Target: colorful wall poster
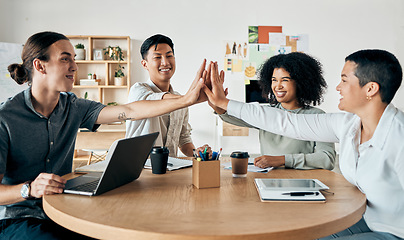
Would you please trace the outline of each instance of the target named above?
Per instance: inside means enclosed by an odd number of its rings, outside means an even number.
[[[282,32],[282,26],[248,26],[248,41],[225,41],[224,46],[224,70],[230,72],[243,72],[246,81],[257,79],[257,71],[264,62],[271,57],[278,54],[285,54],[298,51],[304,52],[308,52],[308,35],[303,34],[297,35],[287,35]]]
[[[239,59],[235,59],[227,58],[225,60],[224,67],[224,71],[233,72],[242,72],[243,70],[243,60]]]
[[[242,72],[243,70],[242,65],[243,67],[243,60],[239,59],[233,59],[232,66],[232,71],[235,72]]]
[[[279,54],[287,54],[292,52],[292,47],[290,46],[277,46],[275,51],[276,54],[274,55]]]
[[[297,50],[297,42],[299,39],[299,37],[297,36],[286,36],[286,46],[292,47],[291,48],[291,52],[296,52]]]
[[[248,45],[246,41],[228,41],[226,42],[225,43],[225,58],[230,59],[248,59]]]
[[[276,45],[285,46],[286,44],[286,35],[283,33],[270,33],[272,32],[268,33],[268,44],[271,45]]]
[[[277,54],[277,47],[268,45],[269,44],[249,44],[249,59],[244,61],[243,62],[243,67],[246,79],[257,79],[256,73],[261,65],[269,58]]]
[[[258,26],[258,43],[265,44],[269,44],[268,33],[282,33],[282,26]]]
[[[243,61],[243,66],[245,79],[245,83],[246,82],[250,83],[249,82],[250,79],[257,79],[257,66],[255,62],[245,61]]]
[[[258,26],[249,26],[248,29],[248,42],[251,43],[258,43]]]
[[[309,50],[309,36],[306,34],[300,34],[299,33],[298,38],[296,45],[297,45],[296,48],[297,48],[296,51],[303,52],[308,52]]]
[[[226,58],[225,57],[224,66],[224,71],[232,71],[232,59]]]

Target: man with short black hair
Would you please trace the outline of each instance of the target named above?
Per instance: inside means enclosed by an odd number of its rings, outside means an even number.
[[[160,34],[156,34],[145,40],[141,46],[140,51],[142,58],[141,64],[149,73],[150,79],[145,83],[136,83],[131,87],[128,99],[131,102],[143,100],[157,100],[178,97],[179,93],[174,91],[170,83],[172,77],[175,72],[176,66],[174,51],[174,45],[172,41],[169,37]],[[132,137],[155,132],[161,132],[155,144],[157,146],[166,146],[169,150],[169,155],[173,157],[177,157],[178,147],[184,155],[192,157],[195,147],[191,138],[191,127],[188,121],[189,117],[188,108],[183,108],[160,116],[142,120],[131,121],[127,121],[126,130],[126,137]],[[211,149],[207,144],[197,149],[202,151],[206,149],[211,157]]]

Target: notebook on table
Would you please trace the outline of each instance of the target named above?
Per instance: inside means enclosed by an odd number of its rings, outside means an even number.
[[[271,201],[292,201],[307,202],[325,202],[325,197],[319,190],[327,190],[330,188],[317,179],[277,179],[259,178],[255,178],[255,184],[260,197],[262,202]]]
[[[109,150],[105,161],[106,167],[103,172],[97,172],[86,174],[76,178],[68,180],[65,186],[64,193],[78,194],[91,196],[94,195],[98,195],[133,181],[139,177],[149,154],[159,133],[158,132],[131,138],[117,140],[113,142]]]
[[[176,170],[189,167],[192,167],[193,163],[192,160],[176,158],[174,157],[170,157],[169,155],[167,165],[167,170],[170,171]],[[146,162],[144,167],[148,169],[152,169],[151,161],[149,157]]]

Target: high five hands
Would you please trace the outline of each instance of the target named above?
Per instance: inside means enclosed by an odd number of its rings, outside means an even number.
[[[189,106],[190,105],[195,104],[203,102],[207,100],[207,98],[203,90],[201,90],[205,87],[204,80],[206,77],[207,71],[205,70],[206,64],[206,59],[204,59],[200,67],[197,72],[196,76],[190,87],[188,91],[184,96],[185,97],[185,101],[187,101]]]
[[[208,100],[208,104],[216,111],[216,113],[220,114],[224,113],[227,109],[227,105],[229,100],[226,97],[228,93],[228,89],[223,89],[224,77],[224,73],[223,69],[219,74],[218,66],[217,62],[210,62],[210,63],[201,75],[202,80],[203,78],[204,85],[202,89],[204,93],[201,93],[199,98],[204,100]]]
[[[219,74],[218,66],[217,62],[211,62],[206,67],[206,59],[204,59],[200,67],[197,72],[196,76],[188,91],[184,96],[187,102],[188,100],[190,105],[200,103],[208,100],[208,104],[218,113],[221,114],[225,112],[227,108],[227,104],[229,100],[226,97],[229,89],[223,89],[224,77],[224,73],[223,69]]]

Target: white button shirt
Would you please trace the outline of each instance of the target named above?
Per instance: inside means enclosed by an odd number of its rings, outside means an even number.
[[[228,114],[242,119],[249,124],[273,133],[302,140],[330,142],[340,142],[340,169],[345,178],[360,189],[367,196],[367,206],[364,216],[365,221],[372,231],[388,232],[404,239],[404,117],[404,113],[390,104],[385,110],[371,139],[363,144],[359,144],[360,139],[361,121],[359,117],[350,113],[306,114],[293,114],[274,108],[264,108],[258,105],[230,101],[228,105]]]
[[[178,148],[188,143],[192,143],[191,132],[191,127],[188,122],[189,117],[188,108],[183,108],[161,116],[140,120],[130,121],[126,121],[126,137],[133,137],[156,132],[160,133],[155,143],[155,146],[166,146],[169,150],[169,156],[177,157]],[[149,79],[147,83],[136,83],[131,87],[128,99],[131,102],[143,100],[158,100],[162,99],[164,94],[168,92],[163,92]],[[175,92],[170,85],[170,93],[179,95],[179,93]]]

